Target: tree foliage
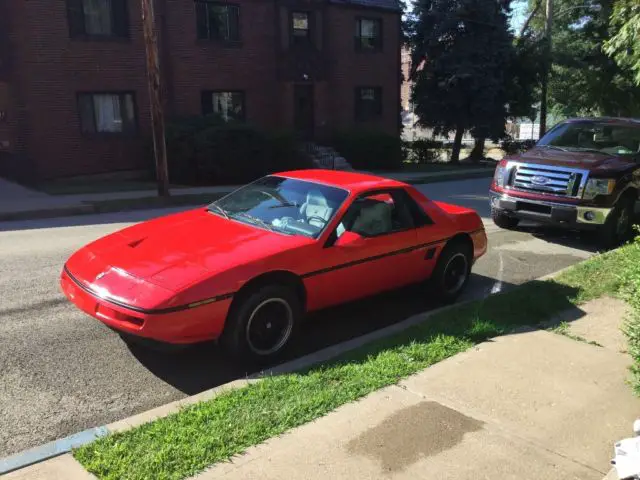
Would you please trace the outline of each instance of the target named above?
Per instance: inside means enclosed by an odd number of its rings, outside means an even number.
[[[453,163],[458,160],[463,131],[469,130],[477,137],[501,138],[504,134],[505,120],[508,114],[508,98],[507,77],[514,54],[513,38],[508,28],[510,0],[417,0],[414,7],[414,14],[409,26],[409,42],[412,51],[413,81],[412,99],[420,126],[432,128],[437,135],[456,132],[452,157]]]
[[[618,0],[615,4],[610,19],[610,29],[612,36],[604,45],[604,52],[613,58],[620,67],[624,68],[628,68],[635,73],[635,80],[636,85],[640,86],[640,2],[637,0]]]
[[[614,7],[621,0],[554,0],[554,7],[552,37],[552,66],[549,83],[549,100],[550,110],[561,117],[591,115],[633,116],[640,114],[640,91],[634,83],[633,75],[630,70],[618,64],[602,50],[602,45],[610,38],[610,25],[609,20],[614,11]],[[530,23],[531,31],[530,37],[540,41],[544,36],[545,8],[539,8]],[[530,9],[537,5],[537,0],[530,0]]]

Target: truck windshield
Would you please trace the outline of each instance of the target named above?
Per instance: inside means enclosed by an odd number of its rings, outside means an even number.
[[[586,122],[570,122],[560,124],[552,129],[538,142],[538,146],[554,147],[568,151],[586,151],[612,155],[634,156],[640,154],[640,125],[617,125],[609,123],[585,121]]]

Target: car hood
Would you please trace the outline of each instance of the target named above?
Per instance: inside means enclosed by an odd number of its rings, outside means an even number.
[[[629,168],[635,165],[633,161],[617,156],[600,154],[589,152],[565,152],[543,147],[535,147],[528,151],[516,156],[508,157],[507,160],[511,160],[528,163],[549,165],[583,169],[593,172],[621,171]]]
[[[304,237],[283,235],[231,220],[227,220],[204,209],[177,214],[138,224],[102,238],[88,245],[76,254],[101,266],[91,272],[90,277],[83,280],[99,285],[101,272],[113,269],[123,275],[150,282],[169,290],[176,291],[198,280],[227,269],[277,253],[313,240]]]

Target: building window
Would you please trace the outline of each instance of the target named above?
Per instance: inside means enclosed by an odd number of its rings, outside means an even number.
[[[235,42],[240,40],[239,22],[240,10],[239,6],[217,2],[197,0],[196,5],[197,33],[198,39],[209,40],[214,40],[230,42]]]
[[[127,0],[67,0],[67,6],[70,36],[73,37],[85,36],[96,37],[128,37],[129,33]]]
[[[293,44],[307,44],[310,40],[310,31],[309,12],[292,12],[291,19],[291,38]]]
[[[382,91],[381,87],[357,87],[355,93],[355,115],[357,120],[365,121],[379,117],[382,113]]]
[[[100,93],[92,94],[84,93],[78,95],[78,103],[81,126],[83,133],[134,133],[136,129],[135,101],[133,93]]]
[[[204,115],[216,114],[226,121],[244,121],[245,117],[245,97],[244,92],[238,91],[206,91],[202,93],[202,110]]]
[[[366,51],[378,51],[382,49],[382,21],[379,19],[360,18],[356,20],[356,46],[357,50]]]

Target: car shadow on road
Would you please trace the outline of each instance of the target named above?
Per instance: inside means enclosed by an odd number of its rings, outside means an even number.
[[[398,323],[415,315],[429,311],[439,306],[435,299],[428,295],[428,291],[424,286],[416,285],[372,297],[311,314],[305,320],[301,327],[299,336],[282,363]],[[129,350],[143,366],[156,376],[187,395],[192,395],[239,378],[245,378],[257,371],[249,370],[225,357],[212,341],[193,346],[177,352],[161,352],[137,345],[133,343],[128,343]],[[470,300],[484,297],[490,293],[495,283],[495,279],[472,273],[467,290],[460,300]],[[501,283],[501,291],[512,287],[514,285]]]

